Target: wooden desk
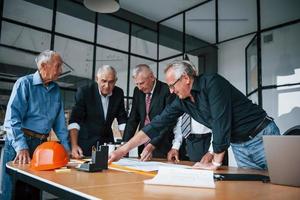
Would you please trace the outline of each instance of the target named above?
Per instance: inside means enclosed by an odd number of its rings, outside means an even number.
[[[127,200],[158,199],[169,200],[167,199],[178,200],[184,200],[203,199],[207,200],[214,199],[242,200],[246,199],[279,200],[285,199],[287,200],[300,199],[300,188],[275,185],[268,183],[264,183],[257,181],[217,181],[215,189],[193,188],[165,186],[144,185],[143,180],[151,178],[149,176],[112,170],[106,170],[102,172],[92,173],[83,172],[73,169],[69,172],[63,172],[59,173],[52,171],[31,171],[27,165],[23,166],[19,166],[13,165],[10,161],[7,165],[8,170],[13,176],[15,180],[20,180],[41,189],[51,193],[64,199],[106,199],[110,200],[117,199]],[[258,173],[258,171],[250,170],[245,170],[234,168],[226,169],[217,172],[242,173],[248,172],[251,173]]]

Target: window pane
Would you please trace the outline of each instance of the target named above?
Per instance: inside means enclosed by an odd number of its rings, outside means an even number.
[[[215,35],[215,23],[215,3],[213,0],[212,2],[206,3],[191,10],[186,13],[186,51],[187,51],[199,48],[208,45],[207,43],[214,43],[216,42]]]
[[[256,31],[257,27],[257,20],[256,1],[253,0],[251,1],[229,0],[219,1],[218,8],[219,6],[219,41],[221,41],[235,37],[252,32]]]
[[[15,80],[20,77],[26,75],[30,74],[36,71],[38,69],[34,60],[36,56],[36,55],[30,53],[26,53],[22,51],[12,49],[4,47],[0,47],[0,71],[1,77],[7,79],[11,80]]]
[[[275,121],[280,129],[281,134],[285,132],[288,129],[296,125],[299,125],[300,113],[300,86],[298,85],[299,86],[287,87],[282,87],[275,89],[273,89],[263,90],[263,107],[267,112],[269,115],[275,119]]]
[[[248,98],[254,103],[258,105],[258,92],[255,92],[251,94]]]
[[[25,1],[23,0],[5,0],[4,3],[3,16],[8,18],[28,24],[40,27],[46,29],[51,30],[52,24],[52,16],[53,0],[34,1],[30,2],[30,0]]]
[[[84,85],[91,81],[92,77],[93,65],[93,46],[85,43],[80,42],[66,38],[55,36],[55,42],[54,49],[61,54],[64,61],[75,70],[59,79],[60,82],[64,83],[64,87],[76,88],[82,85]]]
[[[144,28],[133,24],[132,29],[131,48],[131,52],[137,54],[148,57],[156,59],[157,57],[157,33],[149,29]]]
[[[140,64],[145,64],[149,65],[153,72],[155,77],[156,77],[157,71],[157,63],[153,61],[133,56],[131,56],[130,73],[130,88],[129,92],[130,90],[129,96],[133,96],[133,92],[135,87],[135,85],[134,81],[132,77],[132,72],[135,67]]]
[[[261,24],[262,28],[266,28],[269,27],[283,23],[290,21],[295,20],[300,18],[300,14],[299,10],[300,6],[300,1],[298,0],[283,0],[285,1],[279,0],[260,0],[261,4]]]
[[[193,55],[191,54],[187,54],[189,60],[196,68],[198,73],[200,73],[199,66],[200,68],[199,64],[199,61],[198,56]]]
[[[1,39],[1,43],[4,44],[12,46],[39,52],[50,48],[51,35],[47,33],[35,30],[21,26],[13,24],[3,21],[2,24]]]
[[[300,83],[300,48],[300,41],[299,37],[300,33],[300,23],[292,25],[286,26],[281,28],[266,32],[262,34],[262,42],[261,46],[262,50],[262,82],[263,86],[270,85],[280,85],[285,84]]]
[[[3,124],[4,119],[5,115],[6,106],[8,103],[11,92],[13,88],[14,83],[12,82],[10,82],[0,81],[0,94],[1,92],[0,99],[0,125]],[[3,76],[1,75],[0,75],[1,78]]]
[[[180,56],[167,60],[160,62],[159,63],[159,72],[158,79],[163,82],[166,82],[165,77],[164,71],[167,65],[171,63],[172,61],[177,60],[182,60],[182,56]]]
[[[98,26],[97,43],[103,45],[111,47],[125,51],[128,51],[129,33],[129,23],[125,21],[108,15],[100,14],[98,16]]]
[[[176,55],[182,53],[183,47],[183,16],[179,15],[163,22],[159,25],[159,59],[161,59]]]
[[[97,47],[96,67],[96,74],[99,67],[103,65],[109,65],[113,67],[114,67],[117,72],[117,75],[118,79],[116,85],[121,88],[122,88],[125,96],[127,96],[127,83],[128,59],[128,55],[114,51],[103,48]]]
[[[61,89],[61,92],[64,105],[64,110],[71,110],[72,108],[75,104],[75,93],[77,92],[73,91],[72,91]]]
[[[248,94],[258,88],[258,83],[257,70],[257,39],[258,38],[254,37],[246,49],[247,61],[247,83],[247,94]]]
[[[56,30],[57,32],[76,37],[82,39],[90,41],[94,41],[95,13],[78,4],[74,3],[70,1],[58,1],[58,11],[56,15]]]

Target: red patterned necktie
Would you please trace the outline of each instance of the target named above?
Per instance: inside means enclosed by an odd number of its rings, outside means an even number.
[[[145,126],[150,123],[149,113],[150,111],[151,97],[151,93],[147,93],[146,96],[145,104],[146,106],[146,115],[144,123],[144,127]],[[150,141],[150,140],[145,143],[144,144],[145,148],[147,145]]]
[[[146,115],[144,123],[144,125],[146,125],[150,123],[149,113],[150,111],[151,97],[151,93],[147,93],[146,96],[145,104],[146,106]]]

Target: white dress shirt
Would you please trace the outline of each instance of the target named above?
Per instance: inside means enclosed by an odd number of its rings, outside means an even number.
[[[171,147],[174,149],[179,150],[180,147],[182,143],[183,138],[181,130],[182,117],[183,116],[179,117],[176,125],[173,130],[174,132],[174,138],[172,142],[173,146]],[[196,121],[192,118],[191,119],[191,134],[205,134],[213,132],[210,129]],[[210,145],[209,151],[212,151],[212,145]]]
[[[102,95],[101,91],[99,89],[99,93],[101,98],[102,107],[104,112],[104,117],[106,120],[108,108],[110,96],[113,94],[111,93],[107,95],[106,96]],[[77,123],[75,122],[68,125],[68,130],[74,129],[75,127],[75,129],[80,130],[80,125]],[[124,131],[125,127],[126,124],[124,122],[123,124],[119,124],[118,127],[119,131]]]

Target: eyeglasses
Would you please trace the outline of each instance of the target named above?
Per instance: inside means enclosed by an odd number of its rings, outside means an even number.
[[[174,90],[175,88],[176,83],[180,81],[179,80],[183,77],[181,76],[172,84],[168,85],[168,86],[170,90]]]

